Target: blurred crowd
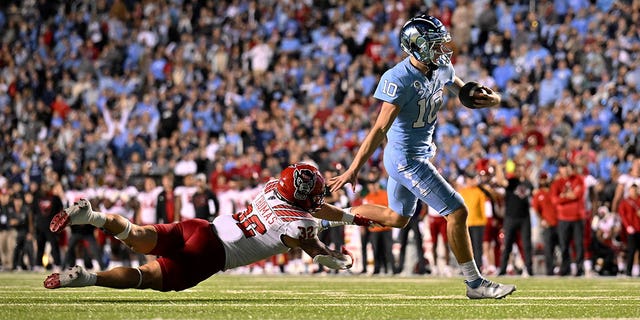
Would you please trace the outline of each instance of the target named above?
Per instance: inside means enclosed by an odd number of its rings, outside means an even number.
[[[210,218],[242,209],[261,183],[279,173],[289,162],[310,161],[331,176],[349,164],[381,104],[371,97],[381,73],[405,57],[398,45],[398,30],[407,19],[424,10],[440,19],[451,32],[456,74],[465,81],[475,80],[501,93],[503,102],[499,108],[479,110],[465,109],[454,96],[448,95],[438,115],[436,168],[459,188],[481,187],[491,210],[481,206],[470,226],[484,228],[478,259],[486,272],[535,274],[536,255],[559,242],[560,250],[545,253],[546,274],[569,274],[568,260],[573,261],[572,275],[590,272],[631,274],[628,250],[639,246],[640,212],[632,186],[640,183],[640,1],[585,0],[493,1],[444,0],[324,1],[264,0],[193,1],[181,0],[141,1],[132,0],[62,1],[4,1],[0,6],[0,248],[4,270],[75,264],[76,253],[105,266],[112,261],[127,260],[130,256],[102,231],[76,228],[61,236],[48,233],[48,222],[60,209],[86,196],[101,210],[120,213],[141,224],[176,221],[196,217]],[[367,165],[355,193],[347,188],[332,200],[344,206],[359,204],[376,187],[384,189],[386,178],[378,150]],[[549,192],[542,209],[535,200],[540,190]],[[514,260],[523,262],[521,267],[505,269]],[[427,272],[421,258],[416,273]],[[397,262],[387,271],[400,272]],[[428,228],[420,228],[430,240]],[[557,231],[547,237],[551,226]]]

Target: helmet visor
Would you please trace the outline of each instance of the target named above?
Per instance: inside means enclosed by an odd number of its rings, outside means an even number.
[[[415,42],[416,49],[412,52],[415,58],[424,63],[432,63],[438,66],[444,66],[450,63],[452,54],[452,50],[445,44],[451,41],[451,37],[448,32],[443,34],[439,34],[429,33],[423,36],[416,37]]]
[[[450,63],[452,54],[453,53],[452,49],[447,46],[445,42],[438,42],[432,44],[431,53],[431,61],[435,64],[439,66],[444,66]]]

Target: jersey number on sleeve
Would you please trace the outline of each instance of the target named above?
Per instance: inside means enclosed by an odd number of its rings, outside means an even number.
[[[381,89],[382,93],[383,93],[393,98],[394,97],[395,97],[397,92],[398,86],[396,83],[390,82],[388,80],[384,80],[384,81],[383,85]]]
[[[311,239],[315,236],[315,229],[312,225],[305,228],[306,227],[298,226],[299,231],[300,229],[300,234],[299,238],[300,240]]]
[[[263,235],[267,231],[265,226],[258,216],[255,214],[253,214],[253,206],[249,205],[245,211],[240,212],[233,215],[233,217],[237,222],[237,226],[241,229],[247,239],[256,235],[256,232]]]

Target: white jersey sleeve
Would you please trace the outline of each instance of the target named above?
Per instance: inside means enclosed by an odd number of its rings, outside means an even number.
[[[234,206],[233,201],[233,195],[234,191],[232,190],[227,190],[225,191],[221,191],[217,193],[217,195],[219,203],[219,215],[229,215],[233,214],[234,210],[233,211]]]
[[[157,187],[152,190],[148,192],[145,191],[138,193],[137,197],[140,207],[140,217],[141,223],[145,225],[150,224],[157,223],[156,215],[157,199],[162,190],[162,187]]]
[[[195,208],[193,204],[192,199],[193,195],[197,192],[197,187],[180,186],[175,188],[174,192],[177,197],[180,197],[181,207],[180,214],[183,220],[195,218]]]
[[[635,177],[629,174],[623,174],[619,176],[617,181],[619,185],[620,184],[624,186],[623,198],[628,196],[628,192],[631,186],[635,184],[636,185],[640,186],[640,177]]]
[[[226,256],[225,270],[259,261],[279,253],[284,253],[290,249],[282,242],[281,237],[285,235],[293,238],[302,239],[317,237],[318,227],[317,221],[309,213],[287,203],[278,198],[275,193],[276,181],[268,182],[262,192],[258,194],[244,211],[231,215],[220,215],[213,222],[217,233],[225,248]]]

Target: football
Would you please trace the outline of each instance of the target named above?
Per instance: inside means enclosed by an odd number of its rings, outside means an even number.
[[[478,90],[484,93],[488,93],[486,89],[477,82],[473,81],[470,81],[465,83],[465,84],[460,90],[458,96],[461,103],[465,106],[472,109],[479,109],[475,104],[475,100],[473,96],[476,92]]]

